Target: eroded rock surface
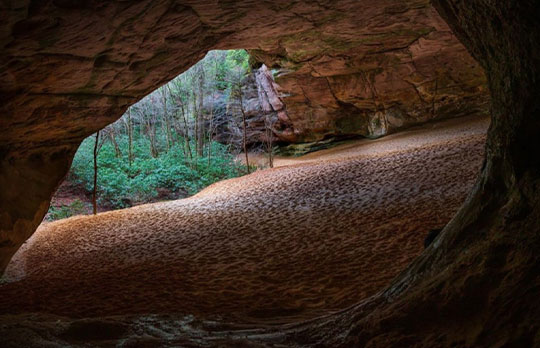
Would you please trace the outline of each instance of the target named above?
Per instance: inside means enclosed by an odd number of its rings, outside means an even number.
[[[0,316],[0,336],[13,337],[17,329],[9,320],[21,323],[19,330],[28,324],[30,333],[38,331],[41,324],[27,323],[24,315],[18,317],[13,314],[36,311],[70,318],[97,318],[77,321],[59,338],[78,341],[115,340],[144,333],[163,344],[174,337],[191,336],[184,330],[200,320],[217,320],[221,322],[200,333],[206,343],[209,335],[219,335],[219,325],[269,326],[310,319],[344,309],[378,292],[423,250],[423,240],[430,229],[444,225],[456,212],[473,184],[482,161],[484,139],[489,120],[485,117],[441,122],[375,141],[364,140],[319,153],[313,153],[288,165],[217,183],[187,199],[146,205],[89,216],[79,216],[42,225],[14,257],[6,272],[7,282],[0,285],[0,313],[10,313],[7,317]],[[138,332],[127,333],[126,325],[114,323],[147,314],[191,315],[193,323],[174,328],[176,319],[167,319],[160,325],[173,327],[169,338],[161,337],[147,325],[141,325]],[[59,317],[61,324],[42,336],[50,338],[67,320]],[[17,339],[31,342],[32,334]],[[117,316],[112,322],[102,316]]]
[[[332,34],[332,25],[343,30],[337,23],[348,24],[358,33],[370,18],[394,17],[415,18],[415,14],[431,11],[426,1],[330,1],[326,2],[246,1],[235,2],[187,2],[183,5],[161,1],[119,2],[93,1],[81,3],[66,1],[3,2],[0,17],[1,70],[0,177],[0,270],[24,238],[31,234],[45,212],[51,193],[66,171],[74,149],[81,139],[118,117],[126,107],[200,58],[206,49],[240,47],[272,51],[263,44],[283,35],[303,34],[321,28]],[[487,0],[483,1],[433,0],[437,8],[455,33],[486,71],[492,102],[493,122],[489,132],[482,175],[462,209],[431,246],[383,292],[379,293],[345,312],[292,328],[285,328],[287,343],[334,347],[367,346],[496,346],[509,347],[538,346],[540,304],[538,298],[539,281],[540,159],[534,155],[540,144],[538,116],[540,85],[540,26],[537,0]],[[412,41],[397,28],[395,35]]]
[[[338,26],[331,24],[340,19],[329,18],[326,23],[313,30],[282,36],[262,42],[260,49],[249,51],[255,58],[273,69],[276,81],[280,88],[287,116],[279,119],[277,135],[279,139],[290,143],[319,141],[327,137],[341,137],[355,135],[378,137],[408,126],[433,119],[454,117],[486,111],[488,98],[483,72],[433,9],[419,2],[394,4],[388,7],[369,4],[357,19],[361,25],[347,21]]]
[[[344,102],[363,110],[380,111],[389,109],[399,101],[405,104],[430,105],[415,111],[414,117],[433,112],[433,101],[440,110],[440,99],[464,93],[477,95],[483,81],[483,75],[427,1],[335,1],[325,3],[245,0],[231,4],[197,1],[171,4],[163,1],[141,1],[136,3],[96,1],[79,5],[69,2],[52,1],[27,4],[14,2],[3,5],[1,39],[3,53],[0,73],[3,108],[11,117],[3,117],[3,125],[8,126],[0,138],[5,145],[48,143],[53,139],[76,141],[117,118],[127,106],[184,70],[204,55],[207,50],[238,47],[250,49],[270,67],[276,65],[296,72],[280,79],[280,84],[292,94],[286,102],[293,121],[304,116],[306,109],[298,109],[303,104],[316,103],[315,116],[327,109],[339,109]],[[331,129],[321,123],[320,128]]]
[[[209,49],[248,48],[270,67],[279,67],[278,82],[283,88],[286,113],[281,113],[281,128],[277,134],[280,139],[291,142],[319,139],[330,134],[362,134],[376,136],[413,122],[439,116],[453,116],[482,108],[486,95],[482,88],[484,76],[426,0],[313,1],[185,1],[181,2],[159,1],[115,2],[95,0],[82,3],[70,1],[8,1],[1,4],[0,47],[0,115],[0,271],[5,267],[9,258],[38,225],[47,208],[50,197],[69,167],[72,155],[82,139],[120,117],[126,108],[200,59]]]
[[[214,119],[215,130],[214,139],[222,143],[234,145],[238,149],[243,149],[243,124],[242,111],[246,116],[246,143],[248,148],[259,147],[267,142],[276,143],[279,139],[276,135],[275,127],[279,125],[277,121],[287,117],[284,104],[280,98],[279,87],[274,81],[271,73],[264,64],[260,67],[255,69],[244,80],[241,87],[242,98],[227,99],[224,93],[217,97],[210,106],[221,111]]]

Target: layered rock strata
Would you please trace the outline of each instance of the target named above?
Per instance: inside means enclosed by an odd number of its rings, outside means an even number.
[[[290,94],[282,98],[287,110],[289,125],[276,134],[286,141],[306,141],[321,138],[338,131],[342,134],[368,132],[373,115],[388,122],[388,129],[398,122],[408,122],[409,116],[421,118],[440,113],[446,108],[456,108],[450,113],[469,112],[479,105],[467,102],[481,95],[483,75],[430,5],[427,0],[340,1],[322,2],[298,1],[175,2],[162,1],[114,2],[96,0],[82,3],[69,1],[3,2],[0,14],[0,102],[0,270],[4,269],[14,252],[33,232],[46,212],[51,195],[68,170],[73,155],[81,140],[120,117],[127,107],[189,67],[211,49],[248,48],[270,67],[285,68],[295,73],[279,73],[275,80]],[[375,122],[368,133],[374,135],[384,132]]]

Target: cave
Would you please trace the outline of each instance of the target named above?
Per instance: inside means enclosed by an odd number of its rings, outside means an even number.
[[[13,255],[36,230],[48,208],[51,197],[67,172],[77,147],[84,138],[116,120],[131,105],[202,58],[211,49],[246,48],[264,65],[290,70],[281,80],[286,89],[298,91],[284,100],[291,128],[284,128],[283,140],[310,142],[338,132],[381,136],[368,120],[391,119],[398,128],[428,115],[463,114],[489,109],[491,119],[481,172],[464,204],[431,245],[382,290],[345,309],[310,321],[268,328],[229,327],[207,322],[204,330],[216,332],[208,344],[236,346],[396,346],[470,346],[523,347],[540,345],[539,263],[540,200],[539,119],[540,15],[536,1],[501,1],[419,0],[409,1],[384,1],[283,2],[235,2],[187,3],[142,1],[134,3],[52,1],[2,4],[1,108],[0,163],[0,269],[3,273]],[[167,323],[167,317],[75,322],[63,335],[102,335],[117,339],[145,320]],[[38,332],[52,331],[53,320],[36,316],[19,320],[41,323]],[[359,107],[366,115],[359,124],[341,116],[358,112]],[[194,334],[191,341],[174,341],[176,345],[204,344]],[[462,88],[440,92],[460,78]],[[11,330],[8,336],[13,340],[18,332]],[[434,75],[426,76],[425,70],[434,71]]]

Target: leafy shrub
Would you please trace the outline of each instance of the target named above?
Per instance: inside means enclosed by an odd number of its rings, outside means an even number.
[[[166,152],[162,145],[160,155],[156,158],[151,157],[149,141],[142,137],[134,139],[133,149],[134,161],[129,165],[127,149],[127,135],[118,135],[117,140],[122,152],[122,157],[117,157],[111,142],[105,142],[100,149],[98,156],[98,204],[118,208],[126,207],[138,203],[151,201],[157,197],[159,189],[165,189],[179,196],[186,193],[194,194],[209,185],[221,180],[238,176],[246,172],[245,167],[236,163],[233,156],[227,151],[227,147],[216,142],[212,142],[211,158],[192,155],[193,159],[188,161],[184,156],[181,145],[177,143]],[[93,155],[94,137],[89,137],[82,143],[75,156],[70,173],[70,179],[75,182],[82,183],[89,192],[93,190]],[[194,143],[191,148],[196,148]]]
[[[77,199],[68,205],[63,205],[58,207],[50,206],[47,215],[47,220],[52,221],[67,218],[76,215],[86,214],[88,208],[85,203]]]

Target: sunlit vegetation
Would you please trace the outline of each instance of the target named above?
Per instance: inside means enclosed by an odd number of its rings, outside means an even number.
[[[246,169],[234,161],[234,156],[227,151],[227,147],[215,142],[208,143],[201,157],[193,150],[190,157],[186,157],[182,150],[182,145],[177,142],[166,147],[165,137],[161,134],[156,136],[155,147],[156,154],[152,155],[150,140],[143,135],[136,134],[132,140],[132,161],[130,166],[127,148],[129,142],[126,135],[116,135],[119,154],[115,150],[115,146],[108,141],[100,147],[98,158],[98,169],[99,167],[97,194],[99,204],[116,208],[126,207],[154,200],[159,196],[163,199],[179,198],[194,194],[203,188],[215,182],[244,174]],[[70,174],[72,180],[83,184],[89,192],[93,187],[93,138],[88,138],[83,143],[76,154]],[[191,140],[191,147],[195,149],[195,142]],[[211,146],[211,158],[208,157],[208,151]]]
[[[227,109],[232,105],[242,108],[241,83],[250,71],[247,52],[243,50],[210,51],[206,57],[187,71],[149,95],[128,109],[119,120],[100,131],[97,143],[97,163],[98,171],[96,191],[98,205],[109,209],[127,207],[151,201],[181,198],[194,194],[212,183],[245,174],[249,169],[235,160],[237,154],[229,146],[214,142],[213,136]],[[94,152],[96,134],[83,141],[74,158],[68,179],[83,186],[88,193],[93,191],[94,171]],[[78,206],[51,207],[48,216],[52,220],[80,213],[83,208]]]
[[[74,215],[85,214],[88,209],[87,205],[79,199],[77,199],[72,202],[68,204],[57,206],[51,206],[48,212],[47,216],[47,220],[51,221],[66,218]]]

